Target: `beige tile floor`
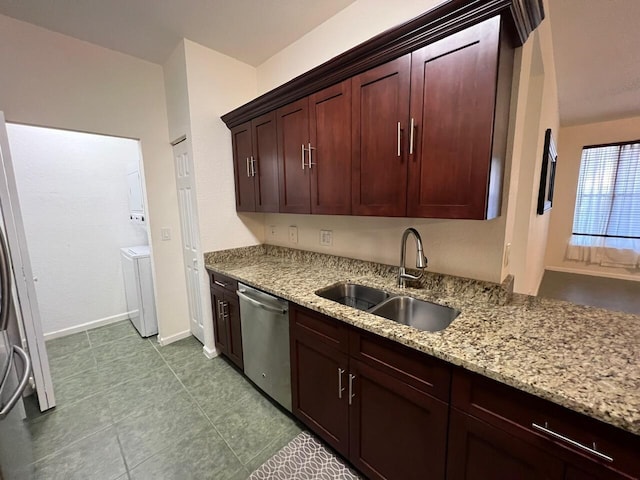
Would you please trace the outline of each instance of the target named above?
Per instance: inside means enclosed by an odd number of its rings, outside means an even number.
[[[221,479],[243,479],[300,432],[301,428],[295,421],[253,387],[242,375],[223,358],[207,359],[202,353],[202,346],[193,336],[162,348],[154,339],[142,339],[129,322],[124,321],[47,342],[57,403],[57,408],[43,414],[27,402],[35,461],[23,478],[52,479],[118,479]]]

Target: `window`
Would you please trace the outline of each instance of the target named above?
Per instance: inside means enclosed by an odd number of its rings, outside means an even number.
[[[626,143],[588,147],[583,147],[572,233],[578,235],[636,239],[640,238],[640,141]]]

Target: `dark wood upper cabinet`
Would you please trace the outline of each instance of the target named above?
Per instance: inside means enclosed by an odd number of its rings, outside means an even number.
[[[492,155],[500,41],[501,17],[495,17],[434,43],[412,53],[411,106],[411,121],[414,127],[410,135],[413,144],[410,148],[407,216],[415,217],[483,219],[499,214],[500,195],[489,197],[490,179],[502,183],[501,166],[504,159],[504,151]],[[500,170],[499,175],[491,175],[491,168]],[[489,205],[488,201],[497,201],[498,205]],[[506,131],[498,134],[506,136]]]
[[[352,78],[352,209],[353,215],[404,216],[406,212],[407,152],[407,133],[408,129],[411,55],[409,54],[356,76]]]
[[[252,147],[251,121],[233,128],[231,131],[232,139],[232,146],[234,165],[234,176],[236,196],[236,211],[255,211],[255,194],[254,179],[251,173],[251,158],[253,154]]]
[[[253,170],[255,185],[255,210],[261,212],[279,212],[278,173],[278,159],[276,125],[276,115],[274,111],[252,120],[251,124],[252,134],[253,157],[254,161]]]
[[[307,153],[310,164],[311,182],[311,213],[318,214],[351,214],[351,81],[348,80],[309,96],[310,139],[311,149]]]
[[[277,125],[279,172],[279,182],[280,212],[287,213],[310,213],[310,170],[308,166],[308,156],[306,152],[309,145],[309,109],[308,98],[304,98],[277,110]]]
[[[231,129],[234,166],[234,176],[236,192],[236,211],[279,212],[276,119],[275,112],[271,112],[237,127]]]

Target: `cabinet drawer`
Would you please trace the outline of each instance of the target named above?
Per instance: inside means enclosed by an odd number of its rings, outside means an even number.
[[[630,476],[630,478],[640,478],[640,461],[637,456],[640,451],[640,437],[540,398],[484,377],[456,368],[453,374],[452,394],[451,402],[453,406],[545,449],[573,464],[580,465],[583,459],[589,467],[598,469],[605,467]],[[582,448],[572,441],[594,450],[614,459],[609,461],[597,454]],[[555,435],[561,435],[564,439]]]
[[[336,348],[343,353],[347,353],[348,349],[348,326],[342,322],[327,316],[295,305],[290,305],[290,321],[291,335],[306,341],[318,341],[332,347]]]
[[[451,369],[448,364],[430,356],[376,335],[360,330],[352,329],[349,334],[350,350],[351,356],[412,386],[435,397],[448,402],[451,382]]]
[[[235,294],[237,290],[237,281],[225,275],[215,272],[209,272],[210,280],[210,284],[212,287],[216,285],[229,291]]]

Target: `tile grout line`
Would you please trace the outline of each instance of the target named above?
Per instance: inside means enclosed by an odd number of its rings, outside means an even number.
[[[161,356],[165,362],[172,373],[178,381],[189,397],[196,405],[201,414],[206,418],[209,423],[220,437],[223,441],[227,447],[232,453],[242,467],[246,469],[245,464],[243,463],[227,441],[217,428],[216,426],[202,408],[200,404],[197,400],[186,387],[182,381],[177,375],[171,366],[160,352],[159,352]],[[201,353],[203,356],[205,354]]]

